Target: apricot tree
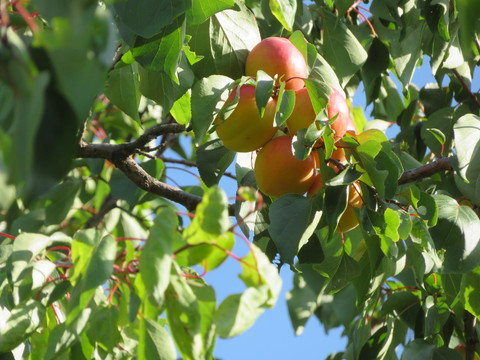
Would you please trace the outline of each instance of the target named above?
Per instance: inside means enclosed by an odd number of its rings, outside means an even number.
[[[276,304],[282,285],[289,289],[287,300],[293,331],[299,335],[309,319],[315,316],[326,329],[342,327],[348,341],[344,352],[329,355],[328,360],[385,359],[473,359],[480,354],[478,338],[480,309],[480,100],[471,83],[480,57],[480,2],[464,0],[203,0],[0,0],[0,355],[16,359],[177,359],[214,359],[216,337],[231,338],[253,326],[258,316]],[[289,136],[288,164],[308,163],[309,186],[300,190],[290,183],[273,197],[258,190],[254,168],[256,153]],[[214,286],[203,279],[209,271],[219,271],[228,257],[237,260],[246,289],[217,303]],[[241,121],[265,121],[270,134],[252,147],[234,141],[236,133],[250,143]],[[251,70],[246,71],[247,56],[264,38],[287,45],[281,56],[269,47],[256,54]],[[274,161],[283,161],[270,154],[260,178],[273,186],[283,181]],[[307,66],[298,73],[279,73],[278,60],[287,54],[297,54],[295,62]],[[419,88],[411,81],[418,67],[428,68],[434,81]],[[192,180],[191,186],[179,186],[168,174],[179,165]],[[234,177],[238,191],[232,200],[218,184],[223,177]],[[282,284],[279,271],[294,271],[294,284]],[[294,111],[300,125],[290,134],[286,123]],[[370,111],[352,105],[353,96],[360,93]],[[235,254],[234,242],[246,242],[248,255]],[[239,148],[229,149],[223,142],[220,127]],[[298,92],[306,105],[294,110]],[[249,89],[246,102],[235,88]]]

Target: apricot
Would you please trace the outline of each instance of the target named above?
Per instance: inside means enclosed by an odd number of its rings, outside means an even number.
[[[347,130],[356,133],[355,126],[350,116],[349,108],[345,98],[343,96],[338,90],[332,88],[332,92],[329,96],[329,99],[327,107],[327,115],[330,120],[338,114],[335,120],[330,126],[335,133],[333,138],[337,141],[344,136]],[[298,131],[303,128],[307,128],[315,121],[316,115],[307,90],[306,88],[302,88],[302,89],[295,91],[295,105],[291,115],[286,122],[287,127],[291,135],[297,135]],[[317,146],[322,142],[319,139]]]
[[[275,134],[278,129],[274,125],[274,120],[276,105],[276,100],[270,98],[267,104],[263,117],[260,116],[255,99],[255,86],[251,85],[243,85],[240,89],[240,94],[239,101],[235,109],[223,123],[218,115],[214,123],[218,125],[216,130],[219,137],[223,142],[224,146],[229,149],[236,152],[250,152],[258,149],[268,142]],[[224,106],[234,101],[239,88],[235,88],[228,98]]]
[[[316,173],[316,169],[315,158],[312,152],[307,159],[302,161],[294,157],[292,149],[292,141],[293,137],[285,135],[275,138],[270,141],[258,152],[254,167],[254,172],[258,187],[263,193],[273,197],[278,197],[290,193],[303,194],[308,191],[314,181]]]
[[[354,183],[353,183],[351,187],[350,188],[348,201],[348,205],[353,207],[360,208],[362,205],[363,201],[361,195],[361,189],[358,181]]]
[[[307,88],[302,88],[302,89],[295,91],[295,103],[294,108],[290,116],[286,121],[286,123],[288,130],[291,135],[296,135],[300,129],[305,129],[309,127],[315,120],[316,116],[310,97],[308,93]]]
[[[349,107],[344,96],[336,89],[332,88],[333,92],[330,94],[327,108],[328,118],[331,119],[338,114],[337,118],[331,125],[332,131],[333,129],[335,133],[334,137],[336,141],[342,138],[345,134],[348,126],[351,121],[353,126],[353,122],[350,117]]]
[[[336,231],[341,232],[347,232],[354,229],[355,228],[359,225],[359,222],[352,206],[348,205],[345,211],[342,215],[338,223]]]
[[[278,86],[280,77],[286,84],[286,89],[297,90],[304,87],[304,81],[308,76],[308,69],[305,59],[302,54],[288,39],[279,37],[271,37],[264,39],[253,48],[247,57],[245,74],[256,78],[258,70],[262,70],[272,77],[278,74],[276,83]]]
[[[311,187],[308,189],[306,197],[309,198],[318,193],[320,189],[322,189],[324,186],[321,175],[320,173],[316,175],[313,183]]]

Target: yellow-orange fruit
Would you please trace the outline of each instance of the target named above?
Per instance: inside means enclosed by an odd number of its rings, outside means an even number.
[[[359,208],[361,207],[363,202],[362,200],[361,193],[361,189],[359,184],[358,181],[354,183],[353,183],[351,187],[350,188],[348,201],[348,205],[354,207]]]
[[[331,119],[337,115],[336,119],[330,126],[335,133],[333,138],[337,141],[344,136],[347,130],[356,133],[355,126],[350,116],[348,105],[345,98],[343,96],[337,89],[332,88],[332,92],[329,97],[329,101],[327,107],[327,111],[328,119]],[[297,135],[298,131],[303,128],[307,128],[315,121],[316,115],[308,93],[307,88],[303,88],[295,92],[295,105],[291,115],[286,122],[290,134]],[[317,146],[321,144],[321,139],[318,140]]]
[[[270,99],[267,104],[263,118],[260,116],[255,99],[255,86],[251,85],[245,85],[240,88],[240,94],[239,101],[235,109],[225,121],[220,120],[220,116],[216,116],[215,124],[218,124],[216,130],[219,137],[222,140],[225,147],[233,151],[240,152],[249,152],[258,149],[268,142],[275,134],[277,129],[274,125],[274,120],[276,104],[276,100]],[[226,101],[225,106],[234,101],[239,88],[236,88],[230,95]]]
[[[318,193],[318,191],[324,187],[324,186],[321,175],[319,172],[315,177],[314,181],[310,188],[308,189],[306,197],[309,198]]]
[[[336,230],[339,232],[347,232],[351,230],[352,230],[358,226],[359,222],[352,206],[348,205],[345,211],[342,215],[340,219]]]
[[[292,135],[296,135],[300,129],[307,128],[315,121],[316,115],[308,93],[307,88],[302,88],[302,89],[295,91],[295,103],[294,108],[290,117],[286,120],[286,124],[290,134]]]
[[[254,171],[258,187],[263,193],[273,197],[278,197],[290,193],[303,194],[308,191],[315,179],[316,169],[315,159],[313,154],[303,161],[295,158],[292,151],[292,136],[280,136],[268,142],[259,152],[255,161]]]
[[[253,48],[247,57],[246,62],[246,68],[245,72],[247,76],[257,77],[257,70],[262,70],[272,77],[272,78],[278,73],[277,86],[279,77],[286,82],[286,89],[297,90],[304,87],[304,81],[308,76],[308,69],[305,59],[302,54],[288,39],[279,37],[270,37],[263,40]]]
[[[333,92],[330,94],[329,99],[328,107],[327,108],[328,118],[331,119],[338,114],[336,120],[331,124],[331,128],[335,131],[334,137],[336,141],[343,137],[345,135],[348,126],[351,121],[350,116],[348,105],[343,95],[336,89],[332,88]]]

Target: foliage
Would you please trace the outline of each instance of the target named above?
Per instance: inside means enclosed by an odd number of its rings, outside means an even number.
[[[110,0],[104,1],[2,0],[0,10],[0,354],[17,359],[114,359],[210,359],[214,358],[215,337],[235,337],[250,327],[264,310],[275,305],[282,285],[277,271],[285,263],[296,273],[287,300],[292,326],[299,335],[310,317],[317,317],[326,329],[342,326],[348,341],[345,351],[328,359],[462,359],[455,347],[464,343],[467,360],[480,353],[477,319],[480,315],[480,149],[480,100],[471,90],[472,76],[480,58],[479,24],[480,2],[463,0],[321,0],[307,4],[299,0]],[[325,187],[312,198],[291,194],[272,199],[257,192],[251,161],[255,153],[237,154],[225,148],[216,134],[213,122],[234,86],[257,81],[243,77],[246,55],[263,37],[287,36],[306,58],[309,69],[307,85],[321,128],[299,131],[294,156],[304,159],[320,136],[325,146],[318,150]],[[361,83],[371,112],[368,123],[361,107],[350,109],[359,135],[348,135],[335,145],[346,149],[347,161],[338,175],[326,165],[334,149],[333,134],[323,117],[327,84],[352,98]],[[240,263],[245,292],[231,295],[217,305],[214,288],[201,279],[206,272],[219,268],[228,256]],[[363,205],[354,211],[361,225],[345,234],[334,231],[345,208],[351,183],[361,183]],[[201,183],[186,187],[167,186],[168,170],[173,162],[198,169]],[[280,81],[276,121],[280,133],[295,100]],[[218,184],[234,161],[239,191],[232,204]],[[419,88],[411,81],[417,68],[427,62],[436,81]],[[274,85],[262,72],[256,94],[262,112]],[[247,241],[249,253],[241,258],[232,251],[235,241]],[[398,129],[389,140],[384,132],[394,124]],[[165,156],[166,149],[176,153],[176,160]]]

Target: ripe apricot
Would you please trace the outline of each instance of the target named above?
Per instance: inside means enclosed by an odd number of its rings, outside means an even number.
[[[356,132],[355,126],[350,116],[348,105],[345,98],[343,96],[337,89],[332,88],[332,92],[329,96],[327,111],[328,119],[331,119],[338,114],[335,120],[330,126],[335,133],[333,138],[337,141],[344,136],[347,130],[357,133]],[[316,115],[307,90],[306,88],[302,88],[302,89],[295,91],[295,105],[291,115],[286,122],[290,134],[297,135],[298,131],[303,128],[307,128],[315,121]],[[321,141],[320,139],[316,145],[320,145]]]
[[[270,99],[266,107],[265,112],[263,117],[260,116],[255,99],[255,86],[251,85],[243,85],[240,89],[240,94],[239,101],[235,109],[223,123],[218,115],[214,123],[218,125],[216,129],[219,138],[222,140],[225,147],[233,151],[240,152],[249,152],[258,149],[268,142],[275,134],[277,129],[274,125],[274,120],[276,105],[276,100]],[[226,101],[225,106],[234,101],[238,87],[230,95]]]
[[[341,232],[347,232],[354,229],[355,228],[359,225],[359,222],[354,211],[353,207],[348,205],[345,211],[342,215],[338,223],[336,231]]]
[[[286,123],[288,130],[291,135],[296,135],[300,129],[307,128],[314,122],[316,116],[310,97],[308,93],[307,88],[302,88],[302,89],[295,91],[295,103],[294,108],[290,116],[286,121]]]
[[[308,191],[314,181],[316,172],[316,167],[314,155],[310,154],[308,158],[302,161],[294,157],[292,150],[292,136],[280,136],[268,142],[259,152],[256,159],[254,167],[254,171],[258,187],[263,193],[273,197],[278,197],[290,193],[303,194]]]
[[[348,126],[351,121],[350,116],[348,105],[343,95],[336,89],[332,88],[333,92],[329,95],[329,102],[327,108],[328,118],[331,119],[338,114],[336,120],[331,124],[331,128],[335,131],[334,137],[336,141],[343,137],[345,135]]]
[[[297,90],[304,87],[304,79],[308,77],[308,69],[305,59],[302,54],[288,39],[279,37],[271,37],[264,39],[253,48],[247,57],[245,74],[256,78],[258,70],[262,70],[272,77],[278,74],[277,85],[280,78],[286,82],[286,89]]]
[[[354,207],[359,208],[361,207],[363,202],[362,200],[361,193],[361,189],[358,181],[354,183],[353,183],[351,187],[350,188],[348,201],[348,205]]]

